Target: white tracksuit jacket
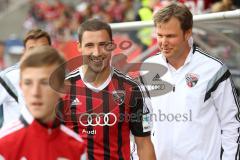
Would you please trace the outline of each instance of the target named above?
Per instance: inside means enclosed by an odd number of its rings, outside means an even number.
[[[148,76],[144,76],[145,72],[141,72],[142,78],[145,85],[149,90],[153,109],[153,126],[152,139],[158,160],[239,160],[239,129],[240,125],[239,120],[239,102],[237,97],[235,88],[232,82],[229,70],[221,61],[211,56],[200,49],[194,46],[191,50],[183,66],[176,70],[166,62],[165,57],[161,54],[153,56],[147,59],[144,64],[150,63],[161,64],[159,68],[155,68],[155,70],[150,70]],[[159,96],[151,94],[154,90],[159,92]],[[170,90],[168,84],[172,85]]]
[[[17,64],[15,65],[10,67],[1,72],[0,73],[0,81],[1,79],[0,88],[0,105],[3,105],[3,114],[2,112],[3,118],[3,122],[2,127],[6,126],[6,125],[18,120],[18,119],[20,115],[21,109],[25,104],[23,99],[22,92],[20,89],[19,85],[19,81],[20,73],[19,64]]]

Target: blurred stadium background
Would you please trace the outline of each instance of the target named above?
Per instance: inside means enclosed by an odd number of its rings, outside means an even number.
[[[79,54],[76,48],[77,34],[77,28],[84,20],[92,17],[99,18],[111,24],[114,31],[114,40],[117,48],[113,51],[116,58],[115,64],[117,67],[122,69],[123,63],[116,63],[121,61],[124,57],[116,55],[126,55],[128,62],[139,63],[147,57],[154,54],[158,51],[153,27],[151,23],[152,17],[155,11],[165,6],[175,0],[16,0],[0,0],[0,70],[1,70],[17,62],[21,56],[23,50],[22,39],[25,33],[30,29],[35,27],[39,27],[49,32],[53,41],[53,45],[68,59],[78,56]],[[234,76],[234,81],[240,89],[240,9],[240,0],[178,0],[186,4],[190,9],[196,18],[194,20],[194,34],[193,38],[197,45],[201,46],[205,50],[226,62]],[[209,14],[215,12],[226,12],[228,11],[236,11],[229,17],[223,14],[206,20],[202,19],[196,16]],[[149,24],[144,26],[145,22],[139,23],[135,26],[124,22],[134,22],[137,21],[145,21]]]

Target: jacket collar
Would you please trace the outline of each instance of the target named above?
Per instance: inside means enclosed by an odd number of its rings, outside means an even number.
[[[55,120],[52,122],[50,122],[46,124],[47,123],[43,123],[36,119],[34,119],[34,118],[31,114],[27,108],[28,107],[23,107],[21,111],[20,121],[26,126],[30,125],[31,124],[35,121],[36,121],[44,127],[47,128],[56,128],[61,124],[60,119],[59,121],[56,117]]]

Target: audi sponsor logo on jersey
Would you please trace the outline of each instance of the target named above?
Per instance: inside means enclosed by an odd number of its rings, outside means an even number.
[[[82,132],[84,134],[95,135],[97,133],[96,129],[89,130],[85,129],[83,129]]]
[[[84,113],[79,116],[79,121],[81,125],[86,126],[114,126],[112,125],[116,124],[117,120],[117,116],[113,113]]]

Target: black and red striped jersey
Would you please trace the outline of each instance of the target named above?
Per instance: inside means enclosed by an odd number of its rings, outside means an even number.
[[[138,83],[134,81],[129,77],[123,74],[114,68],[113,67],[108,79],[100,87],[96,88],[82,79],[83,76],[81,67],[69,74],[66,79],[68,79],[71,83],[70,90],[61,101],[59,106],[62,114],[62,118],[67,126],[79,134],[84,140],[87,146],[87,151],[89,160],[108,160],[113,159],[130,160],[130,131],[135,136],[150,136],[151,123],[149,117],[149,111],[147,102],[144,97],[141,87]]]

